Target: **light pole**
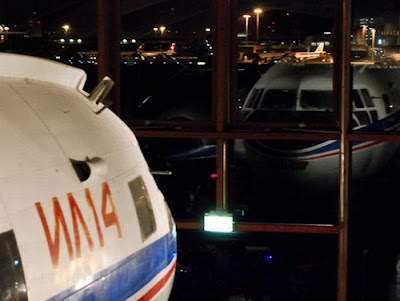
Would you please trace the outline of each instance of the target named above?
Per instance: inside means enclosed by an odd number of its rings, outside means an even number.
[[[376,29],[374,28],[370,28],[372,41],[371,44],[371,48],[372,54],[371,52],[372,59],[374,62],[375,54],[374,48],[375,46],[375,39]]]
[[[261,8],[257,8],[253,10],[256,15],[256,41],[258,44],[259,38],[259,15],[263,12]]]
[[[242,18],[245,18],[245,28],[246,40],[246,44],[248,41],[248,22],[250,21],[248,21],[251,16],[247,14],[246,14],[242,16],[244,17]]]
[[[68,33],[70,30],[70,26],[67,24],[66,24],[62,26],[62,29],[64,29],[65,35],[68,35]]]
[[[162,37],[164,32],[166,28],[165,26],[160,26],[159,29],[161,33],[161,37]]]

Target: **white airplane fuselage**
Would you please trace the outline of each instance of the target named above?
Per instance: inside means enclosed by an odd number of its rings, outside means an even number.
[[[37,58],[1,53],[0,58],[1,93],[0,100],[0,135],[2,142],[0,165],[0,300],[62,300],[168,300],[174,277],[176,262],[176,233],[174,223],[166,203],[151,174],[135,137],[129,128],[109,109],[103,109],[103,104],[89,101],[87,93],[82,90],[87,75],[81,70],[58,63]]]
[[[332,91],[332,65],[277,64],[269,69],[254,86],[245,100],[241,113],[242,119],[246,121],[316,123],[335,122]],[[338,187],[340,142],[335,140],[323,141],[289,141],[249,140],[240,142],[237,148],[242,151],[254,170],[263,174],[263,179],[283,185],[293,183],[306,187],[327,188]],[[394,70],[353,68],[352,111],[351,118],[353,130],[364,131],[397,131],[400,127],[400,95],[389,91],[396,87],[395,81],[400,79],[400,69]],[[393,159],[393,155],[400,149],[398,143],[378,141],[352,141],[352,179],[357,180],[372,175]]]

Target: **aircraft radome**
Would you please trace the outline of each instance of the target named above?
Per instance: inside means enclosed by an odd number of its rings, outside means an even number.
[[[44,59],[12,54],[0,53],[0,135],[1,139],[0,176],[0,300],[167,300],[172,287],[176,264],[176,232],[174,222],[167,205],[151,174],[135,137],[129,128],[113,113],[106,106],[105,96],[112,86],[112,81],[106,78],[89,94],[82,90],[87,76],[82,70]]]

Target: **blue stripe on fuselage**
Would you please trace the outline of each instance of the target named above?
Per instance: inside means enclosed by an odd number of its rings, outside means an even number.
[[[176,256],[176,234],[168,234],[150,245],[129,256],[123,260],[92,276],[92,281],[82,288],[70,288],[49,299],[52,301],[65,300],[70,298],[76,300],[125,300],[137,292],[152,280],[158,274],[167,267]]]

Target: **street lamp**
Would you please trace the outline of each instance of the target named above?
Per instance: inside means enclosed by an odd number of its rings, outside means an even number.
[[[370,28],[370,29],[372,36],[372,45],[371,43],[372,49],[375,47],[375,39],[376,29],[374,28]]]
[[[62,30],[63,28],[66,36],[70,30],[70,26],[68,24],[64,24],[62,27]]]
[[[248,42],[248,21],[251,16],[247,14],[246,14],[242,16],[244,17],[242,18],[245,18],[245,28],[246,38],[246,42]]]
[[[166,28],[165,26],[160,26],[159,29],[161,33],[161,36],[163,36],[163,34]]]
[[[374,46],[375,48],[375,37],[376,29],[374,28],[370,28],[371,33],[372,37],[371,48],[372,53],[371,54],[373,62],[375,58]]]
[[[256,40],[258,43],[259,39],[259,15],[263,12],[261,8],[257,8],[253,10],[256,15]]]

